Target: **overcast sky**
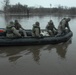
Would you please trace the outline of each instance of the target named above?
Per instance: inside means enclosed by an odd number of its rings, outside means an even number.
[[[52,7],[55,7],[59,5],[59,4],[63,6],[74,7],[76,7],[76,0],[10,0],[10,4],[15,4],[19,2],[22,4],[25,4],[29,6],[37,6],[35,7],[42,5],[40,6],[46,7],[50,7],[50,4],[52,4]],[[2,3],[1,2],[4,0],[0,0],[0,4],[0,8],[2,8]]]

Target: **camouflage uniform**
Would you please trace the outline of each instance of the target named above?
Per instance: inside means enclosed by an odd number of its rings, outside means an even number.
[[[22,27],[18,22],[16,19],[14,24],[16,29],[25,37],[27,36],[25,31]]]
[[[37,22],[33,25],[32,32],[32,36],[38,36],[39,37],[41,32],[40,25],[39,27],[39,22]]]
[[[69,32],[70,30],[70,28],[68,23],[70,20],[70,18],[63,18],[60,23],[58,27],[58,32],[57,36],[58,36],[66,32],[66,26]]]
[[[6,26],[6,37],[12,38],[15,37],[20,37],[21,35],[19,32],[19,30],[18,32],[14,26],[14,23],[12,22],[10,22],[10,24]]]
[[[69,23],[68,22],[72,19],[68,18],[67,17],[66,22],[64,28],[66,28],[67,26],[68,31],[71,31],[69,25]]]
[[[48,21],[48,26],[47,24],[46,29],[49,34],[49,35],[53,36],[57,31],[57,30],[54,25],[51,19],[49,23]]]

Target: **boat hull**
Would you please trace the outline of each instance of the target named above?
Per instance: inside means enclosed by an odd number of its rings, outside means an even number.
[[[66,35],[58,37],[42,36],[44,37],[30,37],[16,38],[13,39],[9,38],[11,39],[7,38],[0,38],[0,46],[21,46],[26,45],[24,46],[29,45],[40,45],[53,44],[57,44],[61,43],[66,42],[73,36],[73,33],[71,32],[67,33]]]

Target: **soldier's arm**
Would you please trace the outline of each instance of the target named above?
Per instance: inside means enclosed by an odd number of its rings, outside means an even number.
[[[57,29],[53,23],[53,26],[56,31]]]
[[[67,27],[69,30],[70,31],[71,31],[68,23]]]

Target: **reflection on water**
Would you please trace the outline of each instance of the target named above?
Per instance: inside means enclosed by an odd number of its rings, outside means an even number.
[[[66,55],[67,49],[70,43],[71,44],[72,43],[71,40],[67,43],[64,43],[59,46],[59,48],[57,45],[56,50],[57,54],[62,58],[66,58]]]
[[[66,58],[66,53],[68,49],[69,44],[73,43],[72,42],[72,40],[70,40],[67,42],[62,44],[54,45],[50,45],[52,46],[48,45],[48,47],[45,49],[50,51],[51,49],[52,51],[52,48],[56,49],[56,53],[62,58]]]
[[[8,60],[11,62],[17,61],[18,59],[24,56],[26,56],[30,54],[32,54],[33,60],[37,62],[38,63],[39,63],[40,57],[40,53],[43,49],[44,52],[45,50],[50,51],[54,48],[55,49],[57,54],[62,58],[65,58],[68,46],[69,46],[70,43],[71,45],[71,41],[67,41],[69,42],[57,45],[47,45],[33,46],[19,46],[15,47],[17,46],[11,47],[3,47],[5,48],[1,47],[0,48],[0,58],[4,57],[8,57]]]

